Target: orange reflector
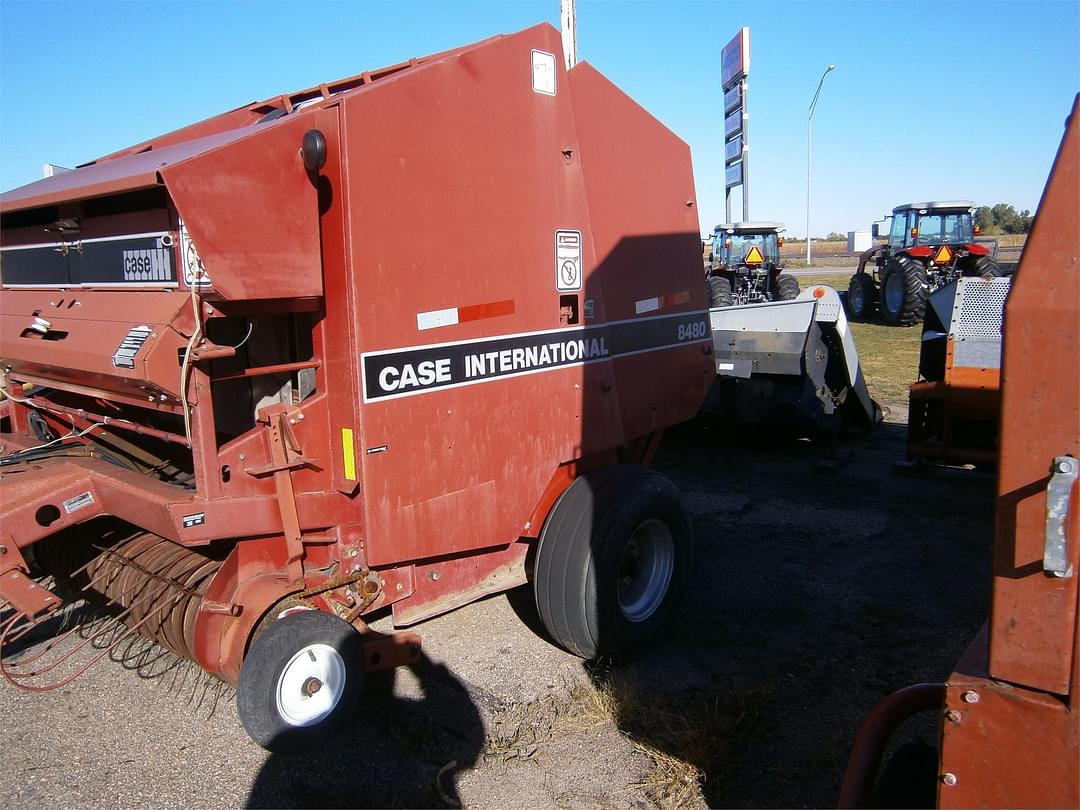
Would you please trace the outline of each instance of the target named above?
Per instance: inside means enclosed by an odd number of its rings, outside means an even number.
[[[942,245],[935,255],[934,260],[937,263],[942,264],[946,264],[952,259],[952,255],[947,246]]]
[[[745,264],[760,264],[764,261],[762,253],[757,246],[752,246],[745,259]]]
[[[820,298],[824,297],[825,293],[825,289],[821,287],[815,287],[813,290],[813,297]]]

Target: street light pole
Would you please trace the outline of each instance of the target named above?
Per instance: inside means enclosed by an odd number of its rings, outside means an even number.
[[[807,197],[806,226],[806,264],[811,265],[811,240],[810,236],[811,208],[811,169],[812,147],[812,119],[825,77],[835,68],[835,64],[830,64],[823,73],[819,82],[808,111],[808,150],[807,173]]]

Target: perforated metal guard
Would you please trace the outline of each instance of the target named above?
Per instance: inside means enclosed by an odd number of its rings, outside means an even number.
[[[987,368],[1000,368],[1004,303],[1011,285],[1011,278],[997,278],[990,280],[975,278],[959,279],[952,317],[951,329],[954,342],[953,367]]]
[[[982,279],[963,279],[960,284],[953,316],[954,320],[953,333],[956,339],[961,340],[973,338],[1001,338],[1004,303],[1010,288],[1011,278],[999,278],[988,282]]]

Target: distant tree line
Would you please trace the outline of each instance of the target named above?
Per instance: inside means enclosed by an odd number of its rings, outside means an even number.
[[[975,213],[975,222],[980,228],[983,234],[1023,234],[1029,232],[1033,219],[1032,213],[1026,209],[1019,212],[1011,205],[1003,203],[998,203],[992,207],[986,206],[979,207]]]

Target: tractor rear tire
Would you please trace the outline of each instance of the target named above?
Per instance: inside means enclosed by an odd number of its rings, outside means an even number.
[[[864,321],[872,318],[877,309],[878,291],[877,287],[871,276],[865,272],[857,272],[850,280],[846,299],[847,309],[853,321]]]
[[[707,278],[707,284],[709,292],[709,304],[710,308],[730,307],[733,303],[733,295],[731,283],[728,279],[721,276],[714,276]]]
[[[987,279],[1002,277],[1004,274],[1000,267],[994,259],[988,256],[978,256],[973,263],[973,275]]]
[[[332,736],[355,712],[365,677],[363,644],[359,632],[338,617],[316,610],[288,614],[273,622],[253,643],[243,663],[236,689],[237,709],[244,728],[252,739],[265,749],[276,752],[293,752],[312,748]]]
[[[626,660],[643,647],[659,642],[667,632],[691,579],[692,533],[690,518],[673,483],[660,474],[627,464],[603,468],[578,478],[560,497],[547,518],[537,548],[533,585],[539,616],[553,640],[568,651],[585,659]]]
[[[794,300],[800,294],[800,285],[797,278],[789,274],[781,273],[776,277],[775,296],[774,300],[781,301]]]
[[[923,264],[909,257],[901,256],[888,261],[883,272],[879,299],[882,316],[887,324],[895,326],[911,326],[922,322],[929,294],[929,284],[926,270]]]

